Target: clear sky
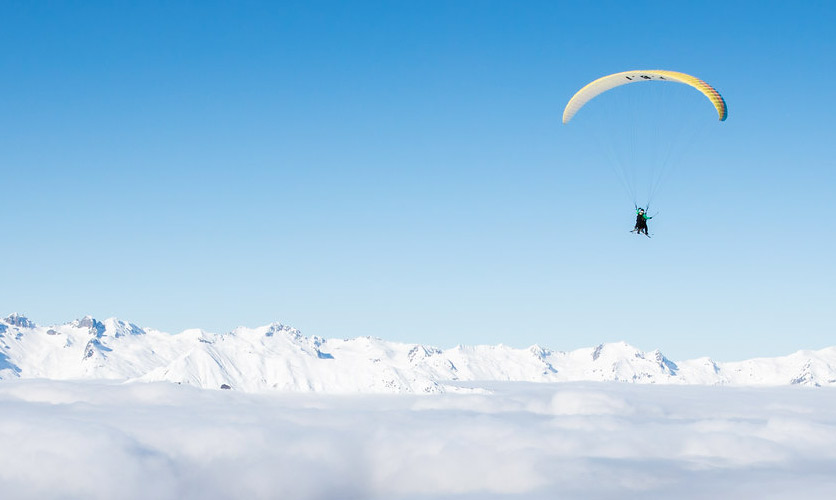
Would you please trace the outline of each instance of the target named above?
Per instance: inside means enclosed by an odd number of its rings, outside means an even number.
[[[23,312],[42,325],[87,315],[116,317],[171,332],[197,327],[216,332],[279,321],[323,337],[373,336],[445,347],[477,343],[569,349],[620,340],[679,359],[708,355],[726,361],[836,345],[836,138],[832,119],[836,106],[836,5],[829,2],[514,2],[3,2],[0,6],[0,202],[0,313]],[[729,104],[729,119],[712,133],[711,145],[691,153],[665,187],[650,241],[630,234],[632,207],[600,155],[560,121],[564,104],[580,86],[601,75],[635,68],[660,68],[692,73],[715,85]]]

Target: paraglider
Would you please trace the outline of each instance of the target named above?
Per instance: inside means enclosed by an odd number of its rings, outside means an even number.
[[[568,101],[563,114],[563,123],[567,124],[582,107],[593,98],[611,89],[632,83],[656,81],[675,82],[686,84],[696,89],[707,97],[717,111],[720,121],[725,121],[728,115],[726,103],[718,91],[705,82],[693,76],[678,72],[659,70],[643,70],[639,71],[630,71],[612,74],[595,80],[582,88]]]
[[[648,216],[644,208],[639,207],[635,209],[637,214],[635,226],[632,232],[639,234],[643,234],[649,238],[647,220],[652,219],[652,217]]]
[[[645,88],[637,86],[604,100],[598,108],[610,113],[603,116],[592,115],[587,125],[599,141],[599,148],[612,154],[607,163],[616,173],[636,208],[636,223],[632,232],[648,235],[647,220],[651,218],[647,213],[648,206],[669,172],[678,140],[686,135],[695,140],[695,129],[705,126],[706,120],[701,110],[705,101],[702,97],[697,109],[680,109],[682,102],[669,103],[664,100],[666,90],[670,89],[669,83],[684,84],[698,91],[713,107],[720,122],[725,121],[729,115],[725,100],[716,89],[701,79],[684,73],[664,70],[636,70],[616,73],[596,79],[578,90],[568,102],[563,113],[562,122],[567,125],[593,99],[616,88],[635,83],[655,82],[644,96],[646,101],[640,101],[633,89]],[[626,100],[633,108],[620,114],[615,112],[625,105]],[[690,99],[691,93],[682,91]],[[689,119],[695,123],[686,123]]]

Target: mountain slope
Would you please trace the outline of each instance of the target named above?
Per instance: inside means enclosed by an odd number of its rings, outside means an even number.
[[[502,345],[459,346],[445,350],[428,346],[391,342],[369,337],[339,340],[304,336],[296,329],[276,323],[256,328],[238,328],[226,334],[214,334],[194,329],[173,335],[111,318],[101,322],[89,316],[62,325],[42,327],[22,316],[14,314],[0,321],[0,378],[101,379],[174,382],[208,388],[231,388],[246,391],[390,392],[435,393],[454,389],[447,382],[480,380],[554,382],[579,380],[674,384],[793,385],[821,386],[836,385],[836,347],[813,351],[800,351],[785,357],[718,363],[706,358],[677,362],[670,361],[659,351],[643,352],[622,341],[568,352],[554,351],[539,346],[517,349]]]

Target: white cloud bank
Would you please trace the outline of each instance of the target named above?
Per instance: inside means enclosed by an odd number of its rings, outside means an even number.
[[[539,498],[832,498],[836,487],[836,395],[832,389],[631,385],[607,383],[570,383],[556,384],[494,383],[485,394],[395,395],[249,394],[231,391],[208,391],[171,384],[131,384],[13,380],[0,383],[0,498],[181,499],[252,498],[314,499]]]

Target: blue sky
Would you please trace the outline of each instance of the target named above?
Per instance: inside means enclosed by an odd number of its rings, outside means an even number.
[[[22,311],[40,323],[63,322],[85,314],[117,317],[172,332],[195,326],[217,332],[278,320],[323,337],[372,336],[448,347],[460,343],[539,344],[562,350],[622,339],[644,349],[660,348],[674,360],[705,355],[727,360],[836,345],[836,213],[833,127],[836,6],[827,2],[714,2],[683,6],[669,2],[528,3],[480,2],[5,2],[0,13],[0,171],[3,181],[0,311]],[[635,68],[661,68],[693,73],[714,85],[729,103],[729,120],[712,131],[710,144],[684,158],[658,200],[653,240],[633,238],[631,207],[609,168],[580,133],[560,124],[564,104],[581,85],[604,74]]]

